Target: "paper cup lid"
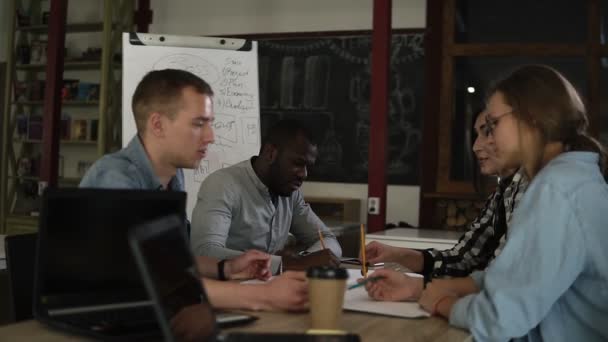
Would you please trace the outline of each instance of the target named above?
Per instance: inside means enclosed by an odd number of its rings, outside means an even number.
[[[324,266],[320,266],[316,267],[312,267],[307,270],[307,278],[330,279],[348,279],[348,273],[345,269],[336,267]]]

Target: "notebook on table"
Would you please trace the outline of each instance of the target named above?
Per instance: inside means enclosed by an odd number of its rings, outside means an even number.
[[[165,191],[120,190],[65,188],[61,189],[49,189],[43,194],[34,278],[33,311],[35,319],[54,327],[107,340],[125,340],[144,339],[161,335],[152,305],[138,272],[129,247],[127,237],[129,228],[155,218],[173,214],[179,217],[185,217],[186,193]]]
[[[353,334],[328,336],[324,335],[239,333],[221,334],[216,319],[218,315],[213,309],[210,304],[196,267],[194,259],[189,249],[186,237],[179,228],[179,217],[170,216],[146,223],[132,229],[129,235],[129,242],[134,256],[154,307],[165,341],[178,341],[171,328],[171,324],[185,315],[190,315],[186,321],[190,324],[192,329],[198,331],[197,340],[204,341],[225,341],[229,342],[240,341],[246,342],[267,341],[286,341],[297,342],[301,341],[322,342],[359,342],[358,336]],[[255,317],[240,314],[228,313],[220,313],[227,318],[232,317],[239,323],[254,321]]]

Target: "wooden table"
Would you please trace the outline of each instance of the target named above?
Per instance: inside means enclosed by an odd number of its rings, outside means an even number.
[[[64,341],[90,341],[90,339],[80,336],[71,335],[49,328],[35,320],[31,320],[18,323],[0,326],[0,341],[43,341],[47,342]]]
[[[466,341],[470,335],[465,331],[449,326],[445,320],[433,317],[428,319],[405,319],[351,312],[344,312],[342,323],[344,329],[360,335],[362,341],[422,341],[426,342],[453,341]],[[308,314],[304,313],[298,314],[292,314],[276,312],[258,312],[252,313],[260,318],[256,322],[248,325],[236,327],[225,330],[227,332],[238,331],[261,332],[305,332],[309,325]],[[70,335],[47,327],[36,321],[27,321],[19,323],[0,327],[0,341],[89,341],[86,337]]]
[[[469,336],[469,332],[450,326],[445,320],[435,317],[424,319],[407,319],[344,311],[342,318],[342,329],[360,335],[362,341],[400,341],[404,342],[413,341],[437,342],[442,341],[466,341]],[[252,313],[260,318],[256,323],[248,325],[231,328],[224,331],[277,332],[305,332],[309,326],[309,318],[307,313],[295,314],[290,314],[271,312]]]

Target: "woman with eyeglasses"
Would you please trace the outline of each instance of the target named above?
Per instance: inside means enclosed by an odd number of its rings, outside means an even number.
[[[521,165],[531,182],[512,218],[507,242],[501,253],[484,272],[474,272],[470,278],[477,287],[477,293],[461,296],[440,284],[430,283],[421,296],[420,305],[428,311],[448,318],[452,325],[468,329],[477,341],[521,339],[531,341],[608,341],[608,227],[608,186],[604,180],[607,156],[604,147],[588,133],[588,120],[582,100],[572,85],[558,72],[548,66],[532,65],[521,67],[496,84],[487,103],[486,126],[496,146],[496,157],[504,167]]]
[[[409,276],[395,270],[385,269],[376,270],[371,276],[381,277],[381,280],[367,283],[366,288],[370,297],[377,300],[387,301],[416,300],[420,297],[425,281],[440,277],[465,277],[477,270],[483,270],[501,251],[505,243],[512,212],[525,192],[528,182],[522,170],[515,166],[502,166],[495,155],[495,147],[487,127],[485,112],[481,112],[475,120],[474,129],[477,136],[474,143],[473,148],[481,174],[487,176],[499,176],[499,182],[495,192],[490,195],[479,215],[470,225],[454,247],[446,250],[428,249],[423,251],[391,246],[377,242],[370,242],[365,249],[370,263],[385,262],[395,262],[403,265],[412,271],[423,274],[424,279]],[[476,291],[476,286],[472,281],[465,279],[439,280],[445,286],[462,295]]]

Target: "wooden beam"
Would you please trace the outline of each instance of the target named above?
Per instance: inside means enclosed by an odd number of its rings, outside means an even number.
[[[420,193],[419,226],[429,228],[433,226],[434,206],[435,200],[425,195],[436,191],[436,185],[439,147],[438,143],[440,106],[437,100],[440,96],[439,92],[441,83],[441,66],[443,34],[443,0],[427,0],[426,13],[425,51],[425,85],[424,114],[422,127],[423,131],[421,147],[423,145],[426,153],[420,153],[419,171],[421,188]]]
[[[44,103],[41,169],[40,180],[42,186],[56,187],[58,174],[58,163],[60,132],[59,126],[61,113],[61,92],[63,85],[65,31],[67,12],[67,0],[52,0],[50,10],[46,73],[46,81]]]
[[[452,44],[449,49],[449,54],[453,56],[584,56],[586,52],[586,44],[529,44],[507,43],[499,43],[495,44]]]
[[[0,94],[0,96],[4,96],[2,123],[2,128],[0,152],[0,231],[3,235],[6,231],[6,218],[9,212],[8,169],[10,164],[9,159],[9,151],[11,151],[8,146],[12,142],[13,132],[11,129],[11,118],[13,115],[11,104],[13,100],[13,85],[15,74],[14,68],[16,61],[15,45],[16,5],[16,1],[9,1],[7,8],[8,13],[13,14],[6,17],[8,22],[2,24],[7,25],[7,37],[6,46],[0,48],[6,48],[6,69],[4,94]]]
[[[373,22],[371,70],[370,129],[368,177],[368,197],[375,197],[380,198],[379,215],[368,215],[367,219],[369,232],[384,230],[386,222],[387,188],[388,126],[387,128],[389,106],[388,97],[389,87],[391,30],[392,0],[374,0],[373,11]]]
[[[150,0],[138,0],[138,5],[137,9],[133,15],[133,20],[136,26],[137,32],[144,33],[149,32],[149,26],[153,20],[153,12],[150,8]]]
[[[453,106],[454,100],[454,59],[449,47],[454,45],[455,26],[456,0],[445,0],[442,13],[443,21],[443,44],[447,49],[442,51],[441,62],[441,78],[439,90],[439,122],[443,124],[439,125],[438,135],[439,146],[436,185],[436,192],[452,192],[453,190],[449,189],[450,183],[451,165],[452,157],[451,153],[452,139],[452,130],[454,115],[454,110]]]

